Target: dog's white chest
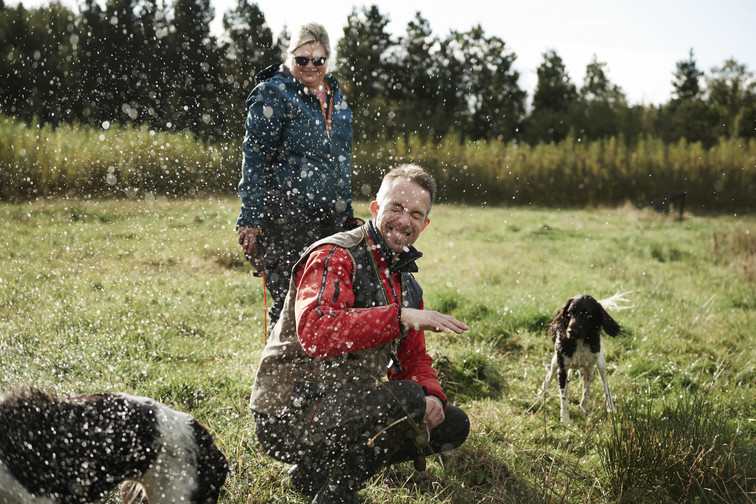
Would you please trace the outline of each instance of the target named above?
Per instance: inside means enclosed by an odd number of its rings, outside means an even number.
[[[563,355],[565,366],[568,369],[572,369],[591,370],[596,365],[598,354],[592,352],[590,348],[581,340],[578,340],[576,346],[575,351],[571,357]]]

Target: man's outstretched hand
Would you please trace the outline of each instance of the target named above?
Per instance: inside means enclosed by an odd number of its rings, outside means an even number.
[[[468,329],[468,326],[450,315],[443,314],[437,311],[408,308],[402,308],[401,315],[401,321],[405,328],[418,330],[448,333],[454,332],[460,334]]]

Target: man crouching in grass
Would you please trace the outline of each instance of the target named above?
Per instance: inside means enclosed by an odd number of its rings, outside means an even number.
[[[469,434],[469,417],[459,408],[447,403],[425,347],[424,330],[460,334],[469,328],[451,316],[423,309],[422,290],[411,273],[417,271],[415,260],[422,255],[412,245],[430,222],[428,217],[436,192],[435,180],[420,167],[402,164],[385,175],[376,198],[370,207],[373,219],[360,228],[331,236],[313,244],[295,265],[282,316],[274,327],[262,355],[251,398],[251,408],[255,415],[257,437],[265,450],[272,458],[295,465],[288,472],[293,487],[316,503],[358,503],[356,492],[384,466],[411,460],[422,465],[426,456],[454,449],[463,443]],[[388,381],[378,379],[387,374]]]

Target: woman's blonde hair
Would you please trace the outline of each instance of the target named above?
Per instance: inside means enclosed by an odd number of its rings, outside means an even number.
[[[290,58],[293,54],[295,50],[303,45],[314,42],[319,42],[323,47],[326,53],[326,57],[330,58],[331,51],[330,46],[329,36],[324,26],[318,23],[310,22],[301,26],[296,33],[292,37],[287,52]]]

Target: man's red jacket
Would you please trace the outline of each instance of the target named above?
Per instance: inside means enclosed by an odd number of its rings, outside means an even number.
[[[400,338],[396,355],[401,365],[388,367],[387,375],[390,380],[411,380],[422,386],[426,392],[439,398],[446,407],[446,397],[431,365],[433,359],[427,354],[424,332],[410,328],[406,331],[401,325],[401,272],[390,273],[389,265],[377,246],[371,242],[373,251],[385,292],[389,301],[389,305],[364,308],[354,307],[355,298],[352,285],[354,262],[345,249],[332,245],[323,245],[312,252],[304,265],[295,273],[297,285],[296,312],[297,335],[305,352],[315,358],[324,359],[380,346]]]

